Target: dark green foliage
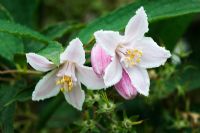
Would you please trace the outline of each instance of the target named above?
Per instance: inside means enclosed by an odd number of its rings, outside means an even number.
[[[0,0],[0,132],[5,133],[19,132],[22,133],[35,133],[39,132],[43,133],[80,132],[84,133],[88,132],[95,133],[103,132],[124,133],[146,132],[150,133],[159,132],[171,132],[198,133],[200,130],[200,102],[199,98],[200,90],[200,53],[200,20],[199,16],[200,8],[200,0],[138,0],[134,1],[128,0],[123,1],[117,0],[100,1],[96,0],[75,1],[67,0]],[[76,110],[67,104],[62,93],[56,97],[40,102],[35,102],[31,101],[31,96],[35,86],[43,74],[32,69],[26,62],[25,54],[28,52],[35,52],[46,57],[58,66],[60,62],[60,54],[68,44],[70,40],[76,37],[80,37],[83,42],[85,49],[90,50],[95,42],[92,34],[98,29],[123,31],[128,21],[135,13],[140,6],[144,6],[148,15],[149,25],[149,31],[146,35],[151,37],[160,45],[169,49],[173,56],[164,66],[154,69],[148,71],[151,79],[150,97],[138,96],[132,100],[127,101],[121,98],[117,93],[114,88],[109,88],[105,91],[89,91],[85,87],[86,95],[86,100],[84,104],[82,113]],[[86,53],[87,65],[91,65],[89,51]]]
[[[156,21],[164,19],[183,15],[193,13],[199,12],[200,10],[200,1],[198,0],[194,0],[190,1],[186,0],[159,0],[159,2],[155,0],[154,1],[142,2],[138,2],[131,4],[130,4],[115,11],[108,15],[98,19],[93,22],[80,32],[79,36],[85,44],[86,43],[91,39],[93,33],[97,30],[103,29],[108,30],[122,30],[125,26],[130,18],[134,15],[135,11],[141,6],[145,6],[144,7],[147,12],[148,18],[150,23],[151,22]]]

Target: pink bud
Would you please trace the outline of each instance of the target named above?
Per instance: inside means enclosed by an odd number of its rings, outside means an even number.
[[[103,77],[105,69],[111,61],[111,56],[108,55],[100,46],[101,45],[96,44],[95,45],[92,49],[91,54],[91,61],[92,67],[94,71],[99,77]]]
[[[132,85],[131,80],[129,76],[125,70],[123,70],[122,74],[122,78],[115,86],[115,88],[122,97],[128,100],[128,99],[132,99],[137,95],[137,91],[135,87]]]

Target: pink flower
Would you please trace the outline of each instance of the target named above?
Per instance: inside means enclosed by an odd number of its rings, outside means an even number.
[[[102,78],[104,75],[106,67],[108,66],[111,61],[111,56],[108,55],[100,46],[101,45],[95,44],[93,48],[92,47],[91,56],[91,61],[92,67],[94,71],[98,76]],[[137,90],[135,88],[131,83],[130,77],[128,75],[125,70],[123,70],[122,75],[122,76],[121,80],[117,83],[115,84],[115,88],[120,95],[124,98],[126,99],[130,99],[134,98],[137,94]]]
[[[120,81],[116,84],[115,83],[115,88],[120,95],[124,98],[128,100],[128,99],[132,99],[137,95],[137,91],[135,87],[132,85],[131,80],[129,76],[125,70],[123,70],[122,73],[122,77]]]
[[[68,46],[65,50],[60,56],[60,66],[57,68],[55,64],[54,64],[46,58],[40,55],[38,55],[34,53],[28,53],[26,54],[27,62],[35,69],[39,71],[46,72],[51,70],[51,72],[49,72],[38,82],[32,95],[32,100],[37,101],[52,97],[57,95],[59,93],[60,89],[63,93],[67,102],[77,109],[81,110],[85,99],[85,94],[81,87],[81,83],[83,84],[90,89],[100,89],[105,87],[103,80],[98,77],[97,76],[94,72],[91,67],[84,66],[85,60],[85,52],[83,48],[83,44],[81,42],[77,37],[76,39],[72,40]]]
[[[99,77],[103,77],[104,73],[105,73],[105,69],[111,61],[111,56],[106,53],[100,46],[101,45],[95,44],[93,48],[92,47],[91,56],[91,63],[94,71]]]
[[[160,65],[164,65],[166,61],[171,55],[169,51],[157,45],[157,44],[153,39],[149,37],[145,37],[144,35],[148,30],[148,25],[147,16],[143,7],[141,7],[136,11],[136,15],[131,18],[126,26],[124,35],[122,35],[118,32],[114,31],[108,31],[100,30],[94,33],[95,38],[98,45],[105,51],[107,55],[111,56],[111,61],[108,65],[105,61],[100,60],[102,55],[98,54],[102,52],[93,52],[100,55],[95,55],[91,56],[93,63],[92,63],[94,71],[98,70],[96,73],[100,75],[103,74],[103,78],[104,82],[107,87],[114,85],[119,93],[126,99],[129,99],[133,97],[137,94],[136,91],[141,94],[148,96],[149,94],[149,90],[150,82],[148,74],[146,69],[150,68],[159,67]],[[94,62],[100,62],[105,64],[100,66],[105,66],[107,67],[102,67],[98,68],[99,66]]]

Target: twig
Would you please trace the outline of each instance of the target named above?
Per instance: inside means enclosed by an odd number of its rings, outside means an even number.
[[[87,45],[84,45],[84,48],[88,48],[89,46],[94,44],[95,42],[95,40],[93,36],[89,41]]]
[[[25,71],[19,70],[3,70],[5,71],[0,71],[0,75],[7,74],[19,73],[24,74],[41,74],[41,72],[29,70]]]
[[[1,78],[0,76],[0,81],[4,81],[8,82],[15,79],[11,78]]]
[[[86,55],[87,54],[90,54],[92,52],[89,50],[85,50]]]
[[[101,125],[102,124],[96,123],[97,128],[98,126],[102,131],[106,131],[108,130]]]

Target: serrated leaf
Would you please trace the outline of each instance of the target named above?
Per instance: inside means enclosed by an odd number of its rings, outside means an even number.
[[[144,6],[144,10],[145,9],[148,16],[148,20],[150,23],[156,21],[169,18],[183,15],[187,14],[200,12],[200,0],[160,0],[158,1],[154,0],[152,1],[144,1],[146,2],[138,1],[140,2],[130,4],[115,11],[90,23],[87,27],[82,30],[81,31],[78,36],[80,37],[84,44],[87,44],[92,37],[94,32],[101,29],[108,30],[120,30],[124,29],[129,19],[133,16],[135,12],[140,6]]]
[[[14,103],[9,105],[10,106],[5,106],[5,104],[9,101],[13,99],[17,92],[17,89],[13,86],[7,85],[5,84],[1,84],[0,87],[0,126],[3,133],[10,133],[14,132],[13,127],[14,116],[15,110],[15,105]]]
[[[15,22],[32,27],[34,24],[35,26],[36,19],[34,18],[36,18],[35,14],[39,4],[37,4],[41,1],[35,0],[13,0],[15,1],[11,0],[1,0],[0,2],[10,13],[13,17],[15,21]]]
[[[54,25],[52,25],[43,30],[42,34],[43,33],[47,36],[52,39],[56,39],[60,38],[64,35],[72,31],[81,27],[83,26],[80,24],[72,23],[64,22],[60,22],[62,23],[58,23]]]
[[[4,109],[5,105],[8,101],[12,100],[17,93],[17,89],[16,89],[13,87],[9,85],[1,84],[0,87],[0,111]]]
[[[6,33],[1,33],[0,31],[0,56],[12,62],[13,62],[14,56],[15,54],[19,53],[23,53],[24,49],[23,44],[21,39],[19,39],[16,37]]]
[[[14,35],[18,36],[32,39],[38,41],[42,42],[46,44],[51,43],[51,40],[38,32],[35,31],[30,29],[30,28],[23,26],[19,24],[16,24],[16,23],[3,20],[0,20],[0,32],[8,33]]]
[[[30,29],[26,27],[15,23],[2,20],[0,20],[0,32],[8,33],[14,35],[18,36],[23,37],[29,38],[49,45],[46,48],[41,51],[40,50],[40,55],[41,54],[46,57],[52,61],[56,64],[58,65],[59,63],[59,57],[62,50],[62,45],[59,43],[55,41],[53,41],[47,37],[41,34],[40,33]]]
[[[15,105],[14,103],[12,104],[4,109],[5,110],[0,111],[0,131],[2,131],[2,133],[14,133],[14,128],[13,126],[15,109]]]
[[[1,4],[0,5],[0,19],[10,20],[13,21],[13,19],[9,11]]]
[[[53,42],[49,44],[49,45],[39,52],[39,54],[44,56],[46,57],[57,65],[61,64],[60,63],[60,54],[63,50],[63,48],[61,44],[56,42]]]

